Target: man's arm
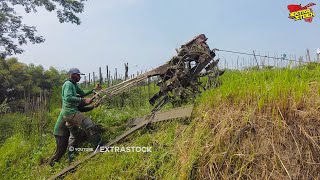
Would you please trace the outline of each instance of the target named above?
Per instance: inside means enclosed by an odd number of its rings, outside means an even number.
[[[87,91],[83,91],[77,84],[76,86],[76,90],[77,94],[78,94],[82,97],[86,96],[94,92],[95,91],[100,91],[101,89],[101,87],[99,83],[97,84],[96,84],[95,88],[91,90]]]
[[[81,106],[81,102],[77,107],[77,109],[81,112],[86,112],[90,111],[94,109],[94,106],[91,105]]]
[[[63,90],[63,95],[66,101],[66,102],[71,103],[79,103],[81,102],[81,98],[74,95],[73,89],[73,85],[72,83],[68,83],[64,85]]]

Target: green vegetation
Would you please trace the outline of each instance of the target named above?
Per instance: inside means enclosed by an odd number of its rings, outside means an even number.
[[[122,153],[112,152],[101,154],[81,165],[76,172],[67,175],[65,179],[153,179],[205,179],[219,177],[218,179],[232,179],[241,178],[262,179],[266,178],[277,179],[303,179],[316,178],[320,176],[319,166],[320,160],[319,156],[320,132],[320,99],[319,95],[320,75],[320,67],[317,63],[297,68],[270,69],[239,71],[227,71],[220,79],[222,83],[220,87],[202,93],[196,100],[196,107],[190,121],[181,120],[161,123],[153,125],[148,129],[139,130],[118,144],[118,146],[152,146],[152,153]],[[9,131],[10,137],[0,147],[0,172],[4,179],[17,178],[34,178],[43,179],[58,172],[68,165],[66,157],[52,168],[45,163],[53,153],[55,146],[54,139],[50,132],[59,112],[59,108],[37,118],[46,120],[44,128],[36,128],[41,121],[33,121],[29,126],[32,130],[30,135],[17,125],[27,122],[29,118],[22,119],[19,114],[7,115],[13,118],[6,123],[16,122]],[[107,129],[103,136],[108,141],[125,131],[125,120],[147,114],[152,108],[147,104],[135,107],[126,106],[120,109],[109,106],[102,106],[86,114]],[[80,153],[76,159],[81,159],[86,153]],[[140,96],[132,97],[132,100],[137,100]],[[124,104],[130,104],[129,97]],[[7,118],[0,116],[0,122]]]
[[[9,105],[8,107],[7,99],[5,99],[0,105],[0,114],[10,113],[9,112],[11,111]]]
[[[47,71],[41,66],[36,66],[32,64],[28,65],[24,64],[20,62],[16,58],[4,59],[0,58],[0,103],[4,102],[7,98],[8,107],[10,107],[12,111],[23,111],[24,101],[26,98],[30,98],[38,96],[42,93],[48,95],[52,94],[54,87],[60,87],[66,77],[66,72],[60,72],[51,66]]]
[[[75,0],[42,0],[38,1],[22,0],[1,0],[0,9],[0,27],[2,27],[0,33],[0,37],[1,41],[0,46],[0,57],[4,57],[9,56],[15,54],[19,54],[23,53],[23,49],[20,48],[22,45],[32,43],[32,44],[41,43],[46,40],[41,36],[38,37],[36,27],[24,24],[23,21],[23,17],[16,12],[17,7],[21,8],[27,13],[37,13],[39,9],[47,10],[49,12],[56,13],[60,23],[73,23],[79,25],[81,21],[77,14],[84,12],[84,0],[77,1]]]

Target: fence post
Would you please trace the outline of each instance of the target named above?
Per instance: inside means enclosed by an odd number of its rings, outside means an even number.
[[[309,49],[307,47],[306,54],[306,59],[309,63],[311,61]]]
[[[151,95],[150,94],[150,86],[151,80],[149,76],[148,81],[148,98],[149,100]]]
[[[90,78],[90,73],[89,73],[88,86],[90,85],[91,77]]]
[[[117,74],[117,68],[115,68],[115,80],[117,80],[118,79]]]
[[[109,84],[108,82],[109,86],[112,86],[111,81],[111,71],[109,71],[109,78],[108,76]]]
[[[125,80],[129,79],[128,78],[128,62],[124,64],[125,66]]]
[[[101,67],[99,67],[99,82],[100,86],[102,86],[102,82],[103,82],[102,76]]]
[[[106,73],[107,71],[106,79],[107,83],[106,81],[107,84],[107,87],[110,87],[109,80],[109,74],[108,65],[106,65]]]
[[[95,73],[93,71],[93,84],[95,87]]]
[[[254,59],[255,59],[257,66],[258,69],[260,69],[257,59],[255,53],[254,49],[253,51]]]

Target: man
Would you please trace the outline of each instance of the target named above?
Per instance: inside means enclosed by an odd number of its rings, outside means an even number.
[[[76,68],[71,68],[68,73],[70,78],[63,84],[61,96],[62,96],[62,109],[59,116],[54,128],[54,134],[56,141],[57,148],[54,155],[51,159],[49,163],[51,166],[62,157],[66,150],[68,146],[69,137],[70,135],[70,147],[77,147],[85,138],[88,134],[92,144],[96,146],[101,143],[101,138],[96,129],[96,127],[92,120],[82,115],[78,108],[82,111],[86,111],[94,109],[93,107],[85,106],[92,103],[92,98],[82,98],[94,92],[94,90],[100,90],[101,88],[99,84],[92,90],[86,92],[79,88],[77,84],[80,81],[82,73]],[[69,152],[69,161],[72,161],[72,156],[73,152]],[[80,97],[77,96],[80,95]]]

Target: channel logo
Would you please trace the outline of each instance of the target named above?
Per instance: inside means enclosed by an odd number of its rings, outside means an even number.
[[[289,18],[295,20],[295,21],[304,20],[306,22],[312,23],[313,17],[315,17],[315,11],[314,13],[311,7],[317,5],[314,3],[310,3],[305,6],[303,6],[300,4],[291,4],[287,6],[288,9],[290,13],[289,14]]]

